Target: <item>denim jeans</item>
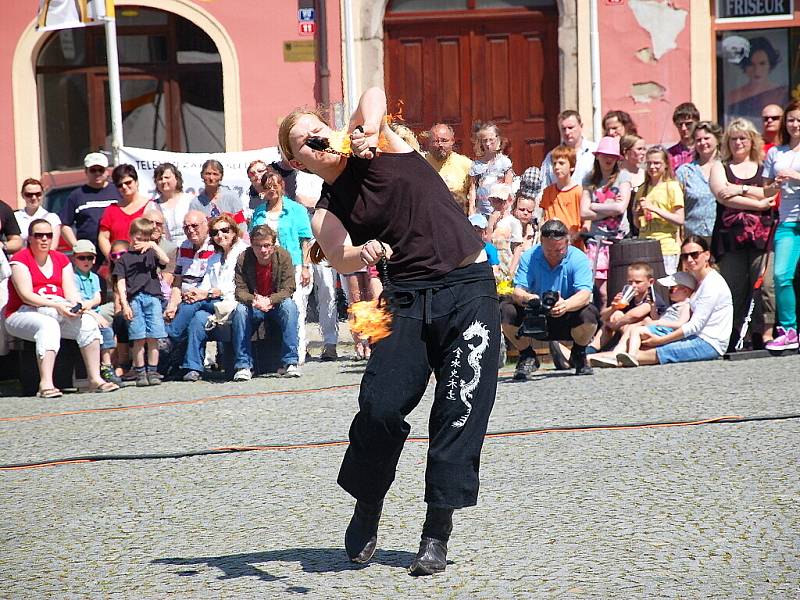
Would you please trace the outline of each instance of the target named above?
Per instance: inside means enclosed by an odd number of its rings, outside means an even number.
[[[181,368],[202,372],[204,367],[205,348],[208,336],[205,326],[208,319],[214,312],[214,306],[219,300],[215,299],[194,303],[203,305],[195,311],[187,329],[188,340],[186,354]],[[234,366],[236,370],[252,367],[247,307],[238,304],[229,321],[231,329],[231,343],[234,354]]]
[[[267,312],[248,306],[248,330],[246,336],[247,341],[251,339],[252,333],[262,321],[266,322],[268,327],[276,326],[280,329],[282,339],[281,360],[284,365],[298,365],[298,309],[292,298],[288,298]]]
[[[188,327],[197,311],[202,310],[208,313],[213,313],[213,302],[207,299],[192,303],[186,303],[182,302],[178,306],[175,316],[172,320],[166,327],[168,337],[175,341],[185,337]]]
[[[133,314],[133,318],[128,325],[128,334],[129,340],[134,341],[144,339],[161,339],[167,337],[162,312],[162,308],[161,299],[157,297],[144,292],[139,292],[130,300],[130,304]]]
[[[776,301],[776,324],[784,328],[797,328],[796,303],[794,288],[794,279],[800,254],[800,222],[784,222],[777,227],[774,240],[774,282]]]

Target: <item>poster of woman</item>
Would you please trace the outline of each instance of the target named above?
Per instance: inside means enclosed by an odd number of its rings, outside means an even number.
[[[768,104],[775,104],[783,106],[789,102],[789,86],[788,33],[786,29],[739,31],[728,33],[722,38],[723,82],[725,103],[724,108],[724,120],[726,124],[739,116],[748,119],[758,126],[762,108]]]

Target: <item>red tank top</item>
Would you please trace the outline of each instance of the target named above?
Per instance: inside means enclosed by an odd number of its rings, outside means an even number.
[[[57,251],[51,250],[49,253],[53,267],[52,275],[48,278],[43,274],[33,255],[27,247],[12,256],[10,261],[11,265],[17,264],[24,265],[30,273],[32,284],[32,289],[35,294],[46,296],[55,296],[64,297],[64,291],[62,285],[62,273],[64,268],[69,262],[67,256]],[[9,285],[9,298],[5,314],[9,316],[18,310],[24,303],[18,295],[12,279],[12,285]]]

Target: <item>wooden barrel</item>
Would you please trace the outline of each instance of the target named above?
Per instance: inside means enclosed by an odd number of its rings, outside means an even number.
[[[653,269],[655,279],[666,276],[660,242],[656,240],[640,239],[624,239],[613,244],[609,250],[609,275],[607,291],[609,303],[627,282],[627,270],[629,265],[639,262],[649,264]],[[656,291],[665,299],[663,287],[656,283]]]

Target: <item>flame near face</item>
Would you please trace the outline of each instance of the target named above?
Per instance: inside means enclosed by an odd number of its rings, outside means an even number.
[[[371,344],[387,337],[391,334],[391,327],[392,317],[388,310],[378,305],[378,300],[371,300],[353,303],[348,309],[351,330],[361,336],[370,338]]]

